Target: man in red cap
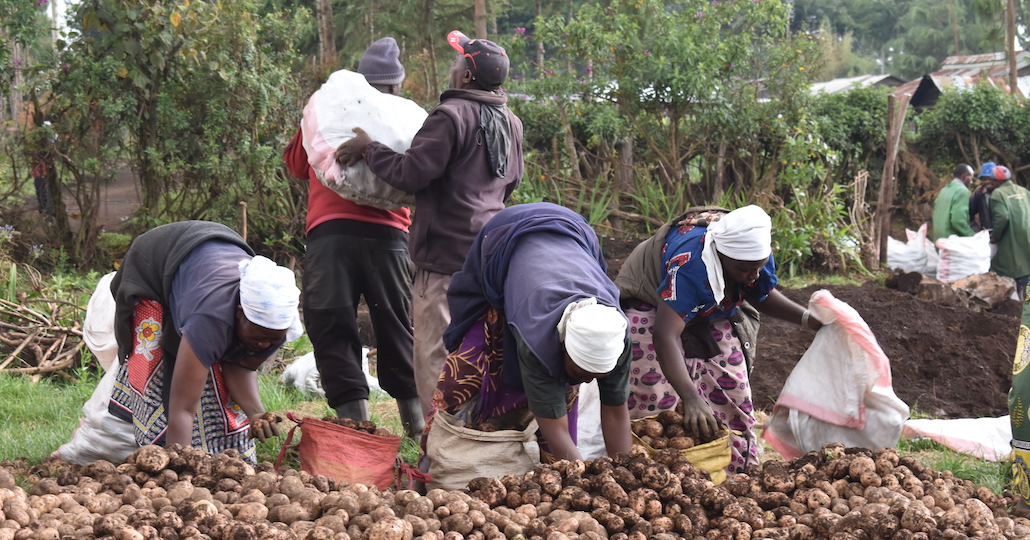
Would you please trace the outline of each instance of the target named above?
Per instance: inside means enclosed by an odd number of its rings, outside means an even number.
[[[336,153],[337,160],[347,167],[363,159],[372,173],[393,187],[414,194],[416,211],[410,240],[411,256],[416,268],[413,292],[414,358],[416,384],[424,415],[429,413],[433,392],[447,353],[441,338],[450,320],[446,295],[452,275],[460,270],[475,237],[485,223],[505,206],[505,202],[521,181],[524,168],[522,148],[523,133],[521,121],[506,107],[507,97],[500,88],[507,78],[510,61],[503,48],[489,40],[469,39],[459,31],[449,33],[448,42],[458,53],[450,69],[449,86],[427,118],[406,152],[399,153],[382,144],[372,141],[362,129],[355,128],[355,137],[341,144]]]
[[[990,206],[993,222],[989,241],[997,246],[997,251],[991,261],[991,270],[999,275],[1010,277],[1016,280],[1016,291],[1021,302],[1025,299],[1025,290],[1030,278],[1030,259],[1027,255],[1030,251],[1030,191],[1012,181],[1012,174],[1008,168],[1000,165],[994,168],[993,179],[988,187],[991,191],[990,198]]]

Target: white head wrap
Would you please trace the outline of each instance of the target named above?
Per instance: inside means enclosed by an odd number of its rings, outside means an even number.
[[[615,308],[598,304],[596,298],[592,297],[581,301],[570,303],[565,309],[557,327],[560,340],[564,342],[565,348],[573,362],[587,372],[598,374],[607,373],[614,369],[624,349],[628,323],[624,315]]]
[[[252,259],[239,261],[240,277],[240,300],[245,316],[253,323],[269,329],[281,330],[294,328],[299,320],[298,308],[300,292],[296,285],[296,279],[293,272],[262,256],[257,256]]]
[[[718,254],[742,261],[758,261],[769,257],[771,253],[771,219],[763,209],[755,205],[750,205],[732,211],[708,226],[701,257],[706,267],[708,278],[716,303],[720,303],[724,296],[725,283],[722,266]]]

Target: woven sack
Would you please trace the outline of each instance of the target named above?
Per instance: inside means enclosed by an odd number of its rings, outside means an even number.
[[[394,484],[396,464],[401,438],[395,435],[385,436],[374,435],[315,418],[298,418],[291,412],[286,416],[297,424],[288,433],[275,465],[277,469],[292,441],[296,428],[301,428],[303,435],[297,447],[302,471],[315,475],[322,475],[343,482],[373,485],[385,490]]]
[[[726,468],[730,463],[732,456],[729,444],[729,432],[724,436],[715,440],[686,449],[680,450],[683,456],[695,467],[707,471],[715,484],[720,484],[726,480]],[[643,446],[651,455],[659,452],[642,440],[634,433],[633,437],[634,443]],[[638,422],[648,419],[656,419],[655,415],[632,421]]]
[[[429,472],[433,479],[427,485],[427,489],[441,488],[447,490],[463,490],[471,480],[478,477],[499,478],[507,474],[521,475],[534,467],[535,461],[523,444],[533,440],[538,427],[534,418],[524,430],[503,430],[487,432],[466,428],[459,418],[442,410],[436,410],[427,441],[427,454],[430,460]]]

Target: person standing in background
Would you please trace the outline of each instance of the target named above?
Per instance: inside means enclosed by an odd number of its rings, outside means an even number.
[[[510,61],[504,49],[490,40],[467,38],[462,32],[452,31],[447,40],[458,52],[450,71],[450,85],[415,136],[409,149],[401,154],[371,139],[361,128],[354,128],[356,136],[337,147],[336,160],[348,167],[364,159],[371,172],[391,186],[414,195],[417,210],[410,244],[415,270],[413,313],[415,337],[414,361],[416,384],[424,416],[430,413],[433,393],[447,353],[442,337],[450,321],[447,300],[447,290],[453,274],[460,270],[476,235],[488,220],[504,208],[506,202],[521,181],[524,169],[522,146],[523,130],[521,121],[506,107],[507,97],[500,88],[507,78]]]
[[[993,178],[989,183],[990,197],[990,207],[993,224],[990,235],[990,242],[998,247],[991,261],[990,270],[1002,276],[1010,277],[1016,280],[1016,292],[1021,302],[1025,299],[1025,289],[1030,279],[1030,211],[1030,191],[1012,181],[1012,174],[1008,168],[1000,165],[993,169]]]
[[[969,213],[971,229],[975,232],[983,230],[990,230],[992,227],[992,223],[989,200],[990,196],[988,185],[993,176],[993,171],[995,167],[995,163],[991,162],[986,162],[982,166],[978,176],[979,184],[973,191],[969,200]]]
[[[424,421],[416,390],[412,364],[413,330],[410,316],[412,281],[411,263],[408,252],[408,236],[411,220],[409,208],[386,210],[358,204],[341,196],[322,184],[310,166],[299,128],[284,153],[284,160],[292,175],[308,182],[307,243],[302,284],[305,320],[328,403],[340,418],[368,420],[369,388],[362,367],[357,308],[362,295],[368,307],[376,339],[378,376],[383,389],[396,399],[405,434],[415,437],[421,433]],[[384,93],[398,95],[405,76],[404,66],[399,62],[399,48],[394,38],[385,36],[369,46],[358,64],[358,70],[372,86]]]
[[[968,187],[972,180],[974,171],[970,165],[963,163],[955,167],[953,174],[953,179],[942,188],[935,199],[932,219],[933,229],[933,239],[946,238],[952,235],[963,236],[971,236],[975,233],[970,226],[970,193]]]

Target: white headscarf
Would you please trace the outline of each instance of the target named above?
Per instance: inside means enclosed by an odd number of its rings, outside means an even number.
[[[598,304],[595,298],[591,297],[581,301],[570,303],[565,309],[557,327],[560,340],[564,342],[565,349],[575,364],[589,373],[600,374],[607,373],[614,369],[625,347],[626,331],[628,324],[624,315],[615,308]]]
[[[736,260],[745,261],[757,261],[769,257],[771,253],[771,219],[763,209],[755,205],[750,205],[732,211],[708,226],[701,257],[706,267],[709,282],[717,304],[723,300],[725,284],[719,253]]]
[[[276,330],[295,329],[299,326],[299,316],[298,309],[300,292],[296,285],[296,279],[293,272],[262,256],[257,256],[252,259],[239,261],[240,277],[240,300],[245,316],[253,323],[263,327]]]

